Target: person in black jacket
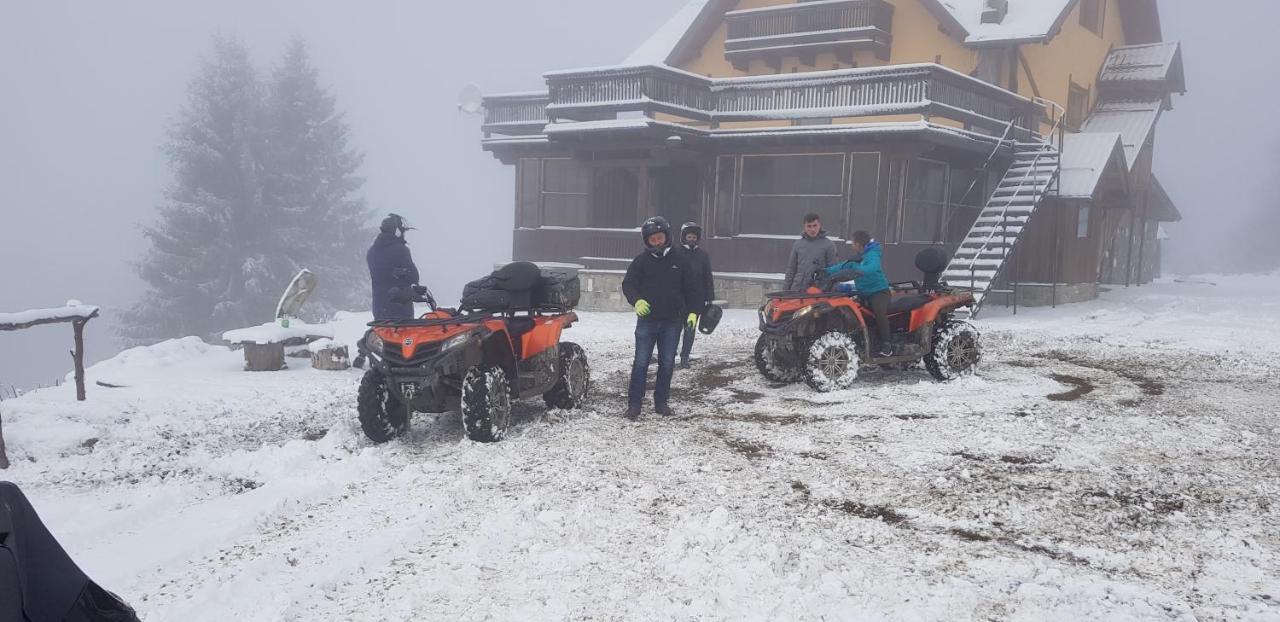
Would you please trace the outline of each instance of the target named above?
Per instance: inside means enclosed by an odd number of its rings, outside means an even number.
[[[684,254],[674,249],[669,223],[662,216],[646,220],[640,229],[647,249],[631,262],[621,287],[627,300],[634,308],[637,316],[635,357],[630,379],[626,417],[633,419],[640,415],[648,368],[656,344],[658,352],[658,369],[654,392],[655,412],[666,417],[675,415],[668,402],[676,354],[682,330],[687,326],[696,326],[697,315],[691,311],[702,305],[696,276],[690,271]]]
[[[372,307],[374,320],[402,320],[415,318],[413,302],[392,302],[390,293],[393,288],[403,288],[419,283],[419,273],[413,261],[404,236],[407,230],[413,230],[400,215],[391,214],[381,222],[380,232],[366,256],[372,283]]]
[[[698,286],[699,294],[690,310],[700,317],[714,298],[714,282],[710,257],[700,246],[702,235],[702,228],[695,222],[685,222],[681,228],[681,245],[691,272]],[[685,326],[680,353],[680,368],[687,369],[690,364],[690,357],[696,332],[696,324]]]

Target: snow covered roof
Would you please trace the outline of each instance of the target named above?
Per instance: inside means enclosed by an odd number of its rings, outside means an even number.
[[[934,4],[938,10],[934,10],[935,16],[944,11],[954,26],[962,28],[966,43],[975,44],[1016,41],[1048,40],[1056,33],[1077,0],[1008,0],[1008,11],[1000,23],[981,23],[985,0],[926,0],[925,5]]]
[[[1059,195],[1064,198],[1087,199],[1094,197],[1105,172],[1110,168],[1116,168],[1123,173],[1127,172],[1121,134],[1114,132],[1098,132],[1096,133],[1077,133],[1067,134],[1064,139],[1064,147],[1061,154],[1061,169],[1059,183]]]
[[[1182,215],[1158,179],[1153,175],[1148,190],[1149,194],[1145,208],[1147,216],[1161,222],[1178,222],[1182,220]]]
[[[672,18],[656,31],[624,60],[625,65],[665,65],[672,56],[681,42],[692,30],[698,19],[708,12],[714,3],[710,0],[689,0]]]
[[[1181,55],[1180,43],[1175,42],[1117,47],[1109,54],[1103,68],[1100,80],[1101,88],[1133,86],[1145,83],[1155,83],[1168,92],[1182,93],[1186,91]]]
[[[1083,124],[1082,130],[1087,133],[1108,132],[1118,132],[1121,136],[1127,161],[1131,171],[1136,163],[1143,147],[1147,142],[1164,106],[1163,98],[1152,100],[1124,100],[1099,103],[1093,112]]]
[[[89,319],[98,315],[100,309],[96,306],[85,305],[75,300],[69,300],[66,306],[56,308],[36,309],[10,313],[0,313],[0,330],[14,330],[40,324],[64,322]]]

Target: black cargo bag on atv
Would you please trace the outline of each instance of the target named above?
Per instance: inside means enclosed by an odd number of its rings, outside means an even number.
[[[575,307],[580,299],[580,282],[576,270],[569,268],[540,268],[531,262],[514,262],[499,268],[489,275],[465,285],[460,303],[461,308],[473,311],[503,312],[545,307],[568,309]]]

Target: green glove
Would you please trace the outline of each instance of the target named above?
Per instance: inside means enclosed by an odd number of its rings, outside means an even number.
[[[634,308],[636,313],[639,317],[645,317],[649,315],[651,311],[650,303],[642,299],[637,301]]]
[[[698,317],[697,313],[689,313],[686,322],[687,326],[691,329],[696,329]]]

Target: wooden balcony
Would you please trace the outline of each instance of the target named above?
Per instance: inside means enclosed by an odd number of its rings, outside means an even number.
[[[737,68],[745,71],[752,60],[763,60],[780,72],[782,58],[790,56],[798,57],[804,65],[815,66],[817,53],[834,53],[841,62],[852,65],[854,52],[871,49],[879,59],[887,62],[890,58],[893,6],[883,0],[819,0],[752,9],[733,11],[726,14],[728,32],[725,47],[726,58]]]
[[[510,136],[525,136],[541,134],[547,122],[546,109],[550,101],[549,95],[543,91],[538,93],[523,93],[488,96],[483,99],[484,119],[481,128],[486,138],[494,134]]]
[[[890,115],[917,115],[941,118],[999,135],[1011,121],[1019,128],[1033,128],[1043,111],[1033,101],[937,64],[912,64],[880,67],[718,79],[711,79],[667,67],[626,67],[547,73],[551,101],[546,110],[549,122],[557,124],[556,137],[568,137],[574,130],[574,122],[613,121],[629,115],[654,120],[665,114],[682,120],[705,122],[714,130],[720,122],[833,118],[882,117]],[[590,124],[591,129],[599,129],[602,124]]]

